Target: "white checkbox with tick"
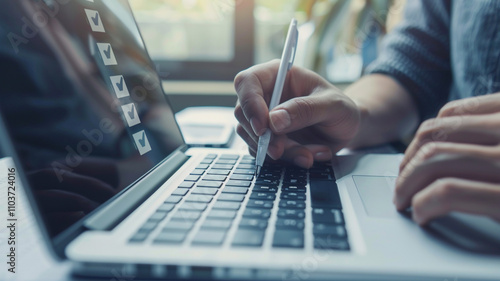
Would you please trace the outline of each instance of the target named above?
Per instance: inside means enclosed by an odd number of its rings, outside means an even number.
[[[136,125],[141,123],[140,119],[137,112],[135,105],[133,103],[129,103],[131,104],[128,104],[121,106],[123,113],[129,127],[132,127]]]
[[[108,66],[109,65],[117,65],[117,63],[111,44],[107,43],[97,43],[98,48],[103,61],[104,65]]]
[[[88,21],[93,32],[102,32],[104,33],[105,31],[103,23],[98,11],[93,10],[85,9],[85,12],[87,16]]]
[[[144,130],[142,130],[132,135],[136,146],[138,150],[140,155],[142,155],[152,150],[148,140],[147,135],[146,135]]]
[[[122,75],[118,75],[114,76],[110,76],[110,81],[112,85],[114,91],[118,99],[119,98],[127,97],[129,96],[129,92],[124,78]]]

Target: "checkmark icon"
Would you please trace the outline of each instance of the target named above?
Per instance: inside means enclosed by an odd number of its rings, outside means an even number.
[[[85,9],[85,12],[87,16],[88,21],[93,32],[105,32],[105,31],[102,19],[101,18],[98,11],[87,9]]]
[[[119,90],[119,91],[123,91],[123,82],[124,80],[122,76],[119,83],[116,83],[116,85]]]
[[[142,155],[152,150],[146,134],[144,130],[142,130],[132,135],[135,143],[140,155]]]
[[[94,25],[99,25],[99,13],[96,13],[95,17],[91,17],[92,21],[93,21]]]
[[[145,138],[145,133],[143,130],[142,135],[143,136],[139,139],[138,140],[142,148],[143,147],[145,146],[146,139]]]
[[[107,43],[97,43],[98,48],[101,54],[101,55],[104,65],[108,66],[109,65],[117,65],[117,63],[111,44]]]
[[[135,106],[134,103],[130,103],[122,106],[123,115],[129,127],[132,127],[136,125],[141,123],[140,119],[139,117]]]
[[[115,93],[118,98],[128,97],[129,96],[129,92],[124,78],[122,75],[118,75],[116,76],[110,76],[110,81],[112,86]]]

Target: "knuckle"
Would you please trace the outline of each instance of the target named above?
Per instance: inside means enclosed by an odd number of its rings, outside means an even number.
[[[249,75],[249,70],[243,70],[236,75],[234,79],[234,86],[236,90],[237,93],[239,93],[239,88],[240,90],[242,85]]]
[[[426,160],[431,158],[434,156],[435,156],[440,153],[441,149],[441,147],[438,143],[430,141],[425,143],[421,146],[421,147],[418,154],[420,155],[418,157],[424,160]]]
[[[448,178],[444,178],[436,181],[435,183],[437,187],[436,186],[434,197],[437,201],[438,200],[445,208],[447,203],[451,197],[456,191],[456,185],[457,187],[455,180]]]
[[[454,115],[456,113],[461,113],[456,111],[461,106],[459,101],[452,101],[450,102],[449,102],[444,106],[441,108],[438,114],[438,117],[445,117]]]
[[[292,99],[293,105],[296,109],[295,116],[301,120],[309,120],[313,117],[315,105],[311,98],[296,98]],[[290,115],[293,116],[293,114]]]

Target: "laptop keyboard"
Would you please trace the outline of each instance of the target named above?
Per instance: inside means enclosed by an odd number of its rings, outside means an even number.
[[[263,247],[266,240],[274,248],[305,248],[305,233],[312,233],[312,246],[317,249],[329,249],[346,251],[350,249],[342,211],[342,207],[332,168],[329,164],[318,163],[308,170],[293,166],[286,166],[275,164],[267,164],[262,168],[260,176],[254,180],[255,159],[249,155],[245,156],[223,154],[223,155],[210,154],[196,167],[128,241],[133,243],[178,244],[189,243],[193,245],[220,246],[227,244],[231,247]],[[312,223],[306,223],[307,216],[311,218]]]

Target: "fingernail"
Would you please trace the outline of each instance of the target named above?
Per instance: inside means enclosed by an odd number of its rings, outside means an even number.
[[[307,157],[301,156],[299,156],[294,158],[294,163],[298,166],[305,168],[309,168],[309,159]]]
[[[326,161],[331,159],[331,152],[327,151],[323,151],[315,154],[315,160],[320,161]]]
[[[291,121],[290,116],[286,110],[277,110],[270,113],[270,119],[271,125],[274,129],[275,132],[280,132],[284,130],[291,125]]]
[[[254,132],[257,136],[261,136],[265,131],[265,128],[262,127],[258,119],[256,118],[251,118],[250,121],[251,126]]]

